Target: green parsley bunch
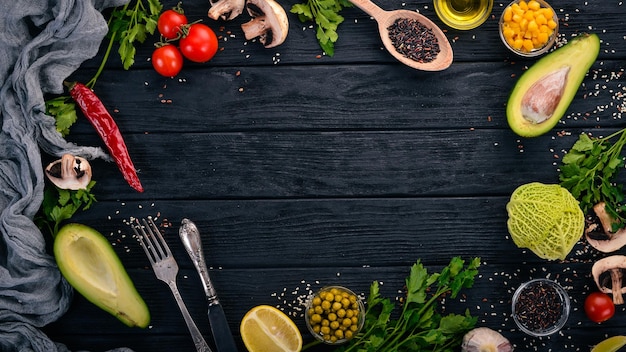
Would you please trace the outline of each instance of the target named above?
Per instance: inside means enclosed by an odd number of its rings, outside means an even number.
[[[615,231],[626,226],[626,207],[624,203],[624,193],[622,185],[615,183],[615,178],[619,170],[624,168],[624,159],[621,154],[626,141],[626,128],[603,138],[594,138],[584,133],[580,134],[578,139],[563,158],[559,176],[561,186],[569,190],[574,197],[579,201],[582,210],[586,215],[592,210],[593,206],[601,202],[605,202],[605,208],[607,212],[614,220],[613,229]],[[615,143],[611,141],[616,138]]]
[[[343,352],[398,352],[421,351],[445,352],[458,350],[465,334],[475,326],[477,318],[471,316],[468,309],[464,314],[449,314],[442,316],[437,308],[443,295],[455,299],[462,289],[472,287],[480,264],[480,258],[474,258],[466,266],[464,260],[455,256],[439,273],[430,274],[420,261],[413,265],[406,281],[407,294],[398,320],[392,319],[394,304],[389,298],[380,297],[378,281],[372,283],[367,301],[365,324],[363,330],[338,351]]]

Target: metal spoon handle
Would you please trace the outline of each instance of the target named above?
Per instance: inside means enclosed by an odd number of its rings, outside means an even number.
[[[216,291],[210,279],[203,252],[200,234],[195,224],[191,221],[187,219],[183,219],[179,230],[179,234],[184,246],[192,261],[199,275],[208,300],[210,305],[219,303]]]

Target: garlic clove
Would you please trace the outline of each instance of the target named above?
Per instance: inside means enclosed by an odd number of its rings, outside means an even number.
[[[88,161],[82,157],[74,156],[70,154],[64,154],[62,158],[51,163],[45,168],[45,173],[48,178],[53,184],[61,189],[67,189],[72,190],[85,189],[91,180],[92,173],[90,165]]]
[[[506,338],[496,331],[486,327],[479,327],[470,331],[464,336],[462,344],[462,352],[512,352],[513,348],[512,344]]]

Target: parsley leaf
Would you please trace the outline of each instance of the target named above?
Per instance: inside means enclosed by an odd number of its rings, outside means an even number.
[[[89,209],[96,200],[95,196],[91,191],[96,182],[92,180],[85,189],[73,190],[61,189],[55,186],[46,186],[44,192],[44,198],[39,212],[35,218],[35,222],[40,229],[47,228],[51,235],[54,237],[58,231],[62,222],[71,218],[79,210],[83,211]]]
[[[124,69],[128,70],[135,62],[134,58],[136,53],[135,42],[142,43],[147,39],[148,34],[153,34],[157,27],[158,18],[163,6],[158,0],[149,0],[147,9],[142,0],[136,0],[134,4],[128,3],[121,9],[116,9],[112,12],[109,27],[109,37],[112,42],[117,41],[119,44],[118,52],[122,61]]]
[[[458,349],[466,332],[475,326],[477,318],[471,316],[468,309],[464,314],[449,314],[442,317],[438,312],[438,304],[444,294],[453,299],[460,293],[461,289],[472,287],[480,264],[480,258],[475,258],[467,263],[459,257],[455,257],[438,273],[430,274],[420,261],[412,265],[409,276],[405,279],[407,294],[398,320],[390,319],[395,306],[390,299],[381,297],[378,282],[372,282],[367,300],[366,316],[363,330],[338,351],[343,352],[398,352],[423,351],[444,352]]]
[[[293,5],[290,12],[298,15],[301,22],[315,21],[316,27],[316,37],[320,46],[325,53],[330,56],[334,56],[334,45],[338,38],[337,28],[344,21],[344,17],[338,13],[344,8],[354,6],[347,0],[306,0],[305,2]]]
[[[616,184],[614,180],[619,170],[624,167],[624,159],[621,154],[626,141],[626,128],[603,138],[594,138],[584,133],[580,134],[578,139],[563,158],[559,176],[560,185],[565,188],[579,201],[582,211],[587,215],[597,203],[604,202],[606,211],[613,219],[613,231],[626,226],[626,207],[623,203],[625,197],[622,185]],[[610,140],[617,138],[615,143]]]
[[[64,137],[68,135],[70,131],[70,128],[77,120],[76,106],[73,100],[68,96],[60,96],[47,100],[45,103],[47,114],[55,118],[57,131]]]

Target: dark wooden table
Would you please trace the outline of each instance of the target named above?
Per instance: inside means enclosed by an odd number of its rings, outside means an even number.
[[[258,42],[245,40],[239,25],[250,18],[245,14],[231,22],[216,22],[206,18],[209,2],[191,0],[183,4],[191,20],[201,19],[219,34],[221,50],[209,64],[187,64],[180,75],[172,80],[156,75],[148,61],[156,35],[138,49],[135,65],[127,72],[113,59],[94,89],[117,119],[146,190],[138,194],[125,183],[114,164],[94,161],[97,204],[74,220],[95,227],[109,238],[150,309],[153,318],[148,329],[128,328],[78,295],[66,316],[44,329],[53,339],[77,350],[101,351],[124,346],[140,351],[193,351],[193,345],[167,285],[157,280],[126,222],[132,217],[154,216],[173,225],[165,232],[181,268],[178,285],[201,331],[210,342],[205,300],[198,276],[176,235],[179,223],[185,216],[198,224],[213,278],[235,335],[245,311],[261,303],[279,307],[292,316],[307,343],[312,340],[303,323],[301,301],[313,289],[338,283],[365,295],[372,281],[380,281],[383,296],[397,297],[412,264],[419,259],[433,271],[442,267],[454,256],[483,258],[475,286],[466,291],[463,299],[446,304],[471,311],[479,323],[502,332],[521,351],[585,351],[605,337],[625,332],[626,318],[625,306],[619,306],[614,318],[600,325],[587,320],[582,308],[584,297],[595,288],[589,272],[594,261],[602,256],[581,240],[565,261],[545,261],[515,246],[507,231],[505,206],[515,187],[528,182],[558,183],[559,160],[583,131],[603,136],[624,126],[620,113],[626,110],[625,89],[622,76],[626,57],[626,6],[620,1],[552,1],[561,22],[560,44],[583,31],[597,33],[602,41],[600,55],[562,121],[551,132],[534,139],[519,138],[508,127],[504,111],[507,98],[519,75],[537,60],[518,58],[505,49],[497,33],[497,22],[505,3],[496,0],[491,18],[477,29],[466,31],[451,30],[437,18],[431,1],[376,1],[383,9],[416,9],[444,28],[454,50],[454,64],[443,72],[421,72],[398,64],[382,47],[375,22],[357,8],[345,9],[334,58],[322,55],[310,23],[302,23],[290,13],[290,33],[284,45],[266,50]],[[520,283],[539,276],[555,279],[567,289],[572,301],[572,315],[562,331],[550,337],[531,338],[517,329],[509,313],[512,293]],[[102,145],[89,123],[81,119],[68,138],[82,145]],[[76,80],[89,80],[100,60],[98,56],[75,73]],[[296,0],[280,2],[288,11]],[[176,1],[164,1],[166,9]]]

